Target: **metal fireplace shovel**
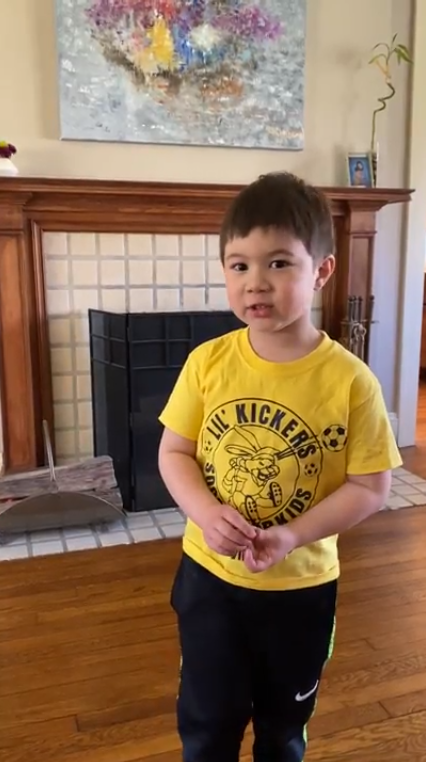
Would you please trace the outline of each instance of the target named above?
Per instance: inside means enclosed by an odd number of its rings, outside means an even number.
[[[121,509],[99,496],[75,492],[61,490],[57,481],[50,437],[47,422],[43,420],[43,433],[50,475],[49,491],[42,494],[28,497],[0,508],[0,532],[19,532],[50,529],[116,521],[123,517],[124,513]]]

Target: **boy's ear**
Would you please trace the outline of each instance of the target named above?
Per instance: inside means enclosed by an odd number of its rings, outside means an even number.
[[[329,255],[321,261],[317,268],[317,275],[314,288],[317,291],[321,290],[327,282],[332,275],[335,269],[335,258],[333,255]]]

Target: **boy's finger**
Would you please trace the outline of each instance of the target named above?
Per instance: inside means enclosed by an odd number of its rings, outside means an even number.
[[[241,532],[246,538],[253,540],[256,536],[257,532],[256,528],[249,524],[238,511],[228,506],[223,506],[224,510],[224,515],[225,521]]]
[[[266,570],[273,565],[273,560],[271,556],[263,550],[258,550],[255,545],[246,550],[244,557],[247,567],[250,570],[254,572],[261,572]]]
[[[245,551],[244,558],[244,562],[249,571],[256,573],[262,571],[266,568],[263,561],[259,558],[255,557],[251,549],[250,548]]]
[[[218,528],[222,536],[228,540],[241,548],[246,548],[251,542],[248,537],[238,529],[234,527],[224,519],[220,524]]]
[[[237,551],[242,550],[242,547],[238,545],[222,535],[218,530],[215,537],[215,544],[218,551],[221,554],[233,557]]]

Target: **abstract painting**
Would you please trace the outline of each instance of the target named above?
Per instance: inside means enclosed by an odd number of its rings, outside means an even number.
[[[61,132],[62,139],[144,143],[300,150],[304,142],[303,115],[304,107],[305,31],[306,0],[56,0]]]

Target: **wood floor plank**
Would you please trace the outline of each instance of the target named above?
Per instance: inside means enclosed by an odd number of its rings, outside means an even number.
[[[308,758],[309,762],[349,762],[357,762],[361,759],[373,762],[388,762],[394,760],[400,762],[411,762],[415,760],[419,762],[424,762],[426,745],[426,713],[418,713],[367,725],[357,729],[339,732],[331,736],[317,739],[310,747]]]
[[[177,668],[171,669],[169,664],[160,663],[153,674],[147,670],[135,668],[134,672],[107,675],[89,680],[82,680],[68,684],[65,689],[63,685],[55,685],[40,689],[26,689],[19,693],[9,694],[7,701],[2,701],[0,724],[12,725],[27,722],[43,721],[58,718],[67,714],[77,714],[82,711],[92,711],[116,705],[123,701],[124,695],[129,701],[139,698],[157,697],[176,690]]]
[[[142,701],[138,701],[113,707],[108,707],[103,710],[78,715],[75,719],[79,731],[85,732],[112,725],[167,714],[172,714],[176,708],[176,697],[175,692],[158,698],[148,698]]]
[[[65,716],[46,722],[24,723],[10,727],[2,726],[3,731],[0,735],[0,750],[9,749],[13,747],[23,748],[25,744],[32,743],[37,739],[62,737],[75,734],[79,730],[76,716]]]
[[[391,717],[401,717],[410,714],[420,712],[426,712],[426,690],[424,690],[393,697],[395,698],[387,698],[382,701],[382,705]]]
[[[149,648],[149,644],[156,643],[164,638],[175,641],[176,625],[174,619],[169,611],[166,616],[156,618],[151,627],[143,627],[140,618],[124,624],[120,621],[99,627],[86,626],[77,633],[70,630],[36,635],[15,640],[11,642],[5,641],[0,644],[0,662],[7,657],[7,666],[31,665],[34,661],[46,663],[52,658],[58,662],[67,661],[79,650],[99,653],[118,650],[122,651],[124,641],[129,654],[139,649],[141,642],[145,648]],[[372,650],[372,646],[367,646]]]
[[[376,675],[389,677],[398,670],[406,674],[408,669],[416,669],[426,657],[426,634],[423,639],[413,642],[402,642],[398,645],[397,654],[394,647],[384,647],[378,651],[367,647],[355,653],[345,644],[336,646],[335,654],[327,667],[327,678],[336,680],[342,679],[348,682],[352,674],[361,675],[363,680],[367,674],[369,683],[374,683]]]
[[[176,731],[174,713],[151,717],[147,720],[137,720],[125,723],[118,723],[89,732],[25,740],[18,748],[0,749],[0,762],[22,762],[29,759],[43,759],[47,762],[59,762],[71,760],[83,759],[87,762],[129,762],[137,757],[146,758],[153,754],[164,751],[178,750],[179,742]]]
[[[126,649],[121,646],[101,651],[77,652],[69,656],[67,660],[59,663],[55,656],[51,656],[46,660],[35,659],[19,668],[15,665],[6,667],[2,670],[0,685],[0,697],[21,693],[21,686],[26,679],[33,690],[40,690],[56,686],[65,686],[75,683],[132,672],[135,670],[135,662],[140,670],[145,669],[154,670],[158,667],[171,669],[175,668],[179,660],[179,651],[177,645],[171,646],[170,639],[156,640],[156,653],[147,652],[146,640]]]
[[[362,621],[349,616],[347,618],[340,617],[339,624],[340,631],[339,636],[342,643],[351,641],[357,638],[367,638],[370,643],[378,642],[388,644],[392,642],[399,643],[406,632],[409,637],[417,637],[417,635],[410,636],[410,630],[415,630],[416,633],[426,632],[426,612],[405,613],[405,618],[401,614],[398,616],[397,612],[390,612],[385,621],[378,618],[372,611],[369,617]],[[389,636],[388,640],[385,639]]]
[[[379,702],[359,706],[349,707],[344,709],[326,713],[322,712],[316,713],[309,724],[308,733],[310,741],[319,738],[332,735],[346,730],[357,729],[366,725],[388,719],[390,715],[384,707]]]

